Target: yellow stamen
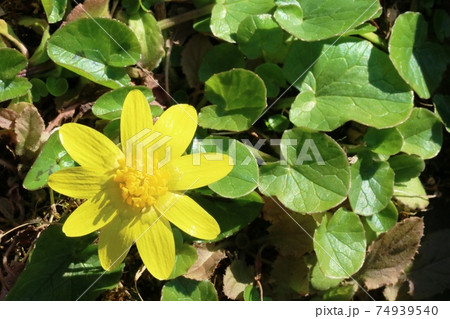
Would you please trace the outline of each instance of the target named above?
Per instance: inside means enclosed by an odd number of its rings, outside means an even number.
[[[119,161],[120,166],[117,170],[114,179],[114,181],[119,183],[123,200],[129,205],[138,208],[142,208],[151,206],[155,204],[158,197],[164,195],[168,190],[167,186],[169,178],[167,171],[155,170],[153,175],[149,175],[130,167],[126,166],[124,158]]]

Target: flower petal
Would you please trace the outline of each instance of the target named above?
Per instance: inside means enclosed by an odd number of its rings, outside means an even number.
[[[117,166],[117,159],[124,156],[123,155],[119,148],[110,140],[105,136],[97,131],[87,126],[70,122],[69,124],[64,124],[59,131],[61,142],[64,147],[69,154],[76,162],[82,166],[97,169],[101,171],[109,170]]]
[[[197,153],[183,156],[174,160],[165,166],[163,167],[168,170],[170,176],[168,186],[169,190],[183,190],[199,188],[217,181],[224,177],[232,170],[233,166],[232,158],[224,154],[216,153]]]
[[[100,192],[108,177],[106,174],[102,174],[96,169],[81,167],[74,167],[61,170],[51,174],[48,180],[48,185],[54,190],[64,195],[72,197],[85,199],[93,197]]]
[[[169,222],[152,208],[141,214],[140,222],[135,229],[136,243],[139,253],[146,267],[155,278],[162,280],[168,278],[172,272],[175,261],[175,245],[172,231]]]
[[[214,218],[210,215],[198,204],[188,196],[169,192],[159,198],[155,206],[158,212],[161,214],[176,226],[188,234],[201,239],[210,240],[214,239],[220,234],[220,227]]]
[[[121,214],[116,216],[111,222],[101,229],[99,239],[98,248],[99,258],[103,268],[110,271],[119,266],[126,256],[134,241],[134,228],[137,223],[137,218],[128,218],[125,213],[125,217]]]
[[[166,149],[170,147],[170,158],[175,159],[181,156],[185,151],[193,139],[198,123],[198,119],[197,112],[193,106],[185,104],[180,104],[169,107],[156,122],[154,126],[154,130],[172,139],[164,144],[164,147],[160,147],[158,157],[160,160],[166,156]]]
[[[127,155],[127,146],[130,152],[130,147],[135,141],[139,133],[148,132],[153,128],[153,120],[150,107],[143,93],[139,90],[131,90],[128,94],[124,102],[123,109],[122,109],[120,125],[121,141],[123,152]]]
[[[118,209],[115,200],[111,198],[107,191],[100,191],[98,194],[84,203],[73,212],[64,223],[63,230],[66,236],[73,237],[83,236],[99,229],[108,224],[117,214]]]

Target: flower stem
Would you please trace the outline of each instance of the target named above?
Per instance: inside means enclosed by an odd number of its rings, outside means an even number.
[[[170,28],[178,24],[180,24],[197,18],[208,14],[211,13],[212,9],[215,4],[212,4],[207,6],[178,15],[174,17],[169,18],[158,21],[157,24],[160,28],[162,30]]]

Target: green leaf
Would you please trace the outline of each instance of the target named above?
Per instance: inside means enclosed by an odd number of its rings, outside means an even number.
[[[215,46],[210,49],[205,55],[200,66],[199,71],[199,80],[204,82],[210,78],[214,74],[230,70],[234,68],[245,68],[245,57],[239,50],[236,46],[228,43],[223,43]]]
[[[43,97],[46,97],[48,94],[48,90],[46,85],[45,82],[44,82],[38,78],[33,78],[29,80],[32,85],[31,92],[33,100],[33,102],[36,102],[40,100],[42,96]]]
[[[24,179],[23,186],[29,190],[37,190],[47,185],[48,176],[62,168],[73,167],[75,163],[65,150],[60,141],[59,136],[59,132],[55,131],[49,138],[43,147],[41,152]]]
[[[358,288],[355,284],[355,283],[350,282],[352,283],[347,283],[341,286],[336,287],[329,289],[331,290],[326,291],[322,297],[322,300],[327,301],[351,301],[355,293],[358,289]]]
[[[27,61],[25,57],[18,51],[14,49],[6,48],[2,48],[0,51],[0,80],[4,81],[14,79],[18,73],[26,67]]]
[[[312,132],[300,128],[296,128],[284,132],[281,142],[282,161],[265,165],[260,167],[260,176],[259,189],[265,194],[274,195],[287,207],[297,212],[306,213],[321,212],[336,206],[344,200],[348,192],[350,180],[350,170],[346,155],[339,145],[331,138],[324,134]]]
[[[396,207],[391,201],[383,210],[370,216],[364,217],[369,227],[378,235],[382,233],[386,232],[392,228],[397,222],[398,216],[398,212]]]
[[[211,15],[211,30],[215,36],[228,42],[235,42],[237,31],[240,23],[247,17],[251,15],[264,14],[274,7],[274,0],[217,0]]]
[[[426,235],[420,248],[419,253],[413,262],[412,268],[407,272],[407,276],[412,285],[412,291],[410,291],[414,298],[421,300],[427,300],[437,294],[441,293],[450,288],[450,234],[447,228]]]
[[[434,11],[433,22],[434,31],[436,35],[436,36],[440,42],[444,42],[446,38],[450,37],[450,16],[447,12],[442,9],[435,9]]]
[[[64,78],[48,77],[46,81],[46,86],[49,93],[54,96],[60,96],[66,93],[69,87],[67,80]]]
[[[149,70],[152,70],[158,66],[165,54],[164,47],[164,39],[155,19],[152,14],[141,11],[139,11],[130,17],[129,22],[129,26],[136,36],[142,48],[142,53],[140,61],[141,65]]]
[[[237,199],[231,200],[209,196],[202,196],[195,194],[190,196],[210,214],[219,224],[221,232],[213,241],[219,241],[234,234],[248,225],[258,216],[261,210],[263,203],[262,199],[255,191],[245,196]]]
[[[67,4],[67,0],[41,0],[43,6],[49,23],[55,23],[62,20],[64,16]]]
[[[216,182],[209,185],[209,188],[223,197],[233,198],[245,196],[251,192],[256,188],[259,177],[259,169],[255,157],[245,145],[233,139],[223,138],[211,137],[194,143],[192,150],[192,153],[201,153],[214,152],[226,154],[233,160],[234,165],[232,170],[227,176]]]
[[[421,98],[428,99],[437,88],[441,81],[446,68],[447,60],[445,51],[441,45],[427,41],[428,26],[426,21],[420,13],[410,12],[406,12],[397,18],[393,27],[389,45],[390,58],[399,73],[402,77],[414,90]]]
[[[405,182],[399,183],[395,183],[394,188],[394,198],[402,204],[408,208],[412,210],[420,210],[424,209],[428,206],[429,202],[428,198],[420,179],[417,177],[409,180]]]
[[[418,177],[425,167],[425,164],[423,159],[419,157],[414,155],[400,154],[389,159],[389,163],[395,174],[395,182],[398,183],[406,182],[413,178]]]
[[[248,16],[240,23],[237,32],[237,42],[240,50],[250,59],[255,59],[268,54],[274,54],[283,43],[284,37],[283,31],[279,27],[270,14],[262,14],[260,15]]]
[[[109,12],[109,0],[86,0],[82,3],[78,3],[74,9],[70,13],[65,20],[68,22],[78,19],[87,18],[96,18],[101,17],[108,18],[110,17]]]
[[[434,157],[439,153],[443,142],[442,125],[436,115],[428,110],[423,108],[415,108],[408,120],[397,127],[404,139],[404,143],[401,151],[410,154],[414,154],[426,159]]]
[[[314,247],[317,255],[318,263],[325,276],[332,278],[338,278],[342,279],[350,277],[360,269],[364,262],[366,246],[366,240],[363,226],[359,218],[355,213],[348,211],[341,207],[330,219],[325,215],[320,226],[317,229],[314,236]]]
[[[284,131],[289,128],[290,123],[288,119],[288,118],[283,115],[279,114],[276,114],[269,117],[266,122],[266,126],[270,129],[278,133],[280,133]]]
[[[277,6],[274,16],[276,20],[282,28],[296,37],[306,41],[315,41],[329,38],[343,34],[369,20],[373,18],[382,11],[378,1],[368,0],[337,1],[321,0],[284,0],[276,2]]]
[[[203,281],[199,281],[188,279],[183,277],[179,277],[175,279],[168,281],[164,286],[162,290],[162,295],[161,300],[164,301],[217,301],[218,299],[217,293],[212,283],[207,280]]]
[[[369,127],[366,134],[364,136],[364,140],[368,148],[372,151],[379,154],[386,155],[390,156],[399,153],[403,145],[403,138],[397,128],[378,129]]]
[[[17,74],[27,66],[27,60],[21,53],[14,49],[6,48],[0,48],[0,102],[24,95],[31,89],[31,85],[26,78],[16,77]]]
[[[359,215],[368,216],[372,215],[380,211],[388,205],[393,194],[394,180],[394,172],[387,162],[374,159],[371,153],[359,153],[357,162],[351,166],[351,173],[352,177],[350,190],[348,196],[353,211]]]
[[[267,89],[267,97],[277,97],[280,91],[280,87],[284,87],[286,84],[282,69],[277,65],[273,63],[265,63],[260,65],[255,69],[255,73],[259,75],[263,80]]]
[[[176,247],[176,251],[175,264],[172,272],[168,279],[172,279],[180,276],[186,274],[192,265],[196,262],[197,258],[197,252],[195,248],[187,244],[182,244]]]
[[[129,85],[130,79],[123,67],[135,64],[139,61],[141,50],[138,40],[132,31],[119,21],[103,18],[98,18],[94,19],[81,19],[68,23],[54,33],[49,40],[47,49],[49,57],[57,64],[66,68],[92,81],[113,89],[123,86]],[[110,36],[110,34],[114,35],[114,41]]]
[[[419,247],[424,228],[423,219],[415,217],[411,217],[406,219],[399,223],[372,243],[368,250],[367,257],[363,268],[361,269],[360,276],[369,290],[376,289],[383,286],[396,283],[406,267],[411,262]]]
[[[444,125],[447,131],[450,132],[450,96],[448,95],[435,95],[433,99],[433,100],[435,107],[435,114],[440,118]]]
[[[338,278],[330,278],[325,276],[318,263],[315,263],[312,269],[311,274],[311,286],[315,289],[325,291],[323,290],[328,290],[331,288],[338,286],[342,279]]]
[[[126,87],[114,90],[106,93],[101,96],[95,103],[92,108],[93,113],[98,117],[104,119],[108,120],[112,120],[120,118],[121,113],[124,101],[126,97],[129,92],[135,89],[140,90],[144,94],[146,98],[149,103],[155,100],[151,90],[149,88],[142,86],[135,86],[131,87]],[[159,116],[162,112],[162,108],[155,108],[151,107],[153,117],[154,116]]]
[[[293,103],[290,114],[290,120],[297,126],[304,126],[318,130],[331,131],[351,120],[370,126],[381,128],[391,127],[405,121],[410,114],[413,106],[413,95],[408,86],[398,75],[387,55],[373,46],[370,42],[351,38],[342,38],[337,41],[330,41],[308,43],[295,41],[291,46],[283,68],[286,78],[301,91]]]
[[[263,80],[253,72],[242,69],[235,69],[228,71],[213,75],[205,84],[205,95],[214,105],[207,106],[201,109],[199,116],[199,125],[203,127],[218,130],[243,131],[251,127],[253,123],[259,116],[266,106],[266,90]]]
[[[245,288],[243,296],[245,302],[246,301],[260,301],[261,299],[259,291],[255,286],[251,285],[250,285]]]
[[[24,270],[17,281],[14,287],[7,296],[7,300],[44,300],[49,301],[64,300],[69,301],[80,300],[94,300],[102,292],[116,286],[122,274],[123,264],[114,270],[105,272],[100,263],[97,251],[97,245],[91,244],[96,236],[92,234],[87,236],[73,238],[64,236],[61,225],[50,225],[40,236]]]

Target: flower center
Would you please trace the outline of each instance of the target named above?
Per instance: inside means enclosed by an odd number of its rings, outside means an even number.
[[[167,186],[169,178],[169,175],[167,171],[155,170],[153,175],[149,175],[125,165],[125,159],[121,159],[119,162],[120,166],[117,170],[114,179],[114,181],[119,183],[121,190],[122,197],[126,203],[137,208],[144,208],[155,204],[158,197],[164,195],[168,190]]]

